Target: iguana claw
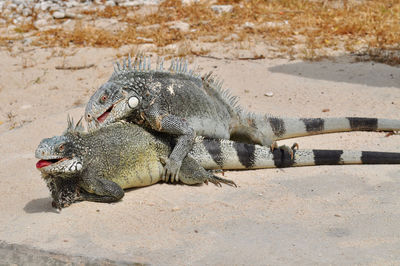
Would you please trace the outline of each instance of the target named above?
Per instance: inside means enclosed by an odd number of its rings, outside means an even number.
[[[176,181],[177,183],[179,180],[179,172],[181,167],[181,163],[176,162],[175,160],[167,159],[165,161],[164,169],[163,167],[162,179],[166,182],[168,182],[170,179],[171,183],[172,183]]]
[[[237,186],[234,181],[229,180],[227,179],[221,178],[217,176],[213,175],[213,176],[209,178],[205,181],[206,185],[208,180],[210,182],[217,186],[221,187],[222,186],[221,183],[225,184],[230,186],[237,187]]]

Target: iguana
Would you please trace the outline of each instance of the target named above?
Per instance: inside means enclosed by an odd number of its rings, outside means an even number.
[[[331,118],[280,118],[269,115],[254,114],[243,109],[237,103],[237,97],[231,96],[228,90],[222,89],[222,83],[209,73],[202,77],[194,71],[188,71],[186,61],[179,59],[172,60],[171,67],[165,71],[163,67],[163,61],[158,62],[155,70],[151,70],[149,58],[139,56],[132,60],[129,56],[122,65],[117,62],[113,73],[109,80],[101,86],[91,97],[86,107],[85,118],[91,127],[105,125],[121,120],[143,125],[154,130],[170,134],[176,137],[176,145],[166,162],[163,173],[166,180],[171,179],[176,180],[181,166],[182,160],[191,149],[196,135],[213,138],[227,139],[273,147],[277,146],[276,141],[294,137],[325,133],[351,131],[400,131],[400,120],[353,117]]]
[[[52,194],[54,206],[60,209],[78,200],[84,200],[104,202],[112,202],[121,199],[124,195],[123,189],[134,187],[148,186],[163,180],[162,173],[165,162],[175,144],[173,136],[153,131],[151,132],[133,123],[118,122],[91,132],[83,132],[79,122],[76,126],[69,120],[69,126],[64,135],[43,139],[36,150],[35,155],[39,160],[36,165],[41,172]],[[271,151],[268,147],[225,140],[196,137],[192,149],[184,159],[179,174],[179,179],[182,183],[190,185],[211,182],[218,185],[222,183],[235,186],[234,182],[214,175],[205,169],[250,169],[298,166],[321,165],[350,164],[400,164],[400,153],[330,150],[294,150],[293,159],[287,150],[278,148]]]

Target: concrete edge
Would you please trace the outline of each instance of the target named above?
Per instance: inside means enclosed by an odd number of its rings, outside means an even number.
[[[1,257],[0,265],[8,265],[12,264],[23,265],[135,265],[139,266],[144,265],[150,265],[148,264],[139,263],[124,261],[118,261],[102,258],[98,258],[88,257],[81,255],[71,255],[59,253],[57,252],[47,251],[27,246],[29,245],[11,244],[0,240],[0,259]]]

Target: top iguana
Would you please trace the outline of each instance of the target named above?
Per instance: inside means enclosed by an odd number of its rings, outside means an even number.
[[[86,200],[104,202],[112,202],[121,199],[124,195],[123,189],[135,187],[147,186],[163,180],[162,175],[163,165],[173,146],[173,138],[169,135],[147,130],[132,123],[117,122],[105,127],[89,132],[83,132],[79,122],[76,127],[70,120],[69,125],[64,135],[43,139],[36,150],[35,155],[39,160],[36,165],[41,172],[52,194],[53,205],[58,208],[63,208],[77,200]],[[220,183],[235,185],[232,181],[218,177],[204,169],[249,169],[317,165],[358,164],[400,164],[400,153],[348,151],[334,150],[295,150],[292,158],[287,150],[278,148],[272,151],[267,147],[224,140],[197,137],[189,154],[184,158],[178,180],[185,184],[200,184],[204,182]]]
[[[172,60],[171,67],[167,70],[163,70],[163,63],[158,63],[155,70],[151,70],[149,58],[137,57],[132,61],[130,57],[121,64],[117,63],[114,72],[108,81],[102,85],[91,97],[86,107],[85,118],[91,126],[105,125],[121,120],[133,122],[154,130],[167,133],[176,136],[176,144],[165,165],[163,175],[167,179],[177,180],[182,161],[191,148],[196,135],[214,138],[237,140],[244,142],[269,146],[273,149],[276,145],[276,140],[322,133],[339,132],[358,130],[363,131],[400,131],[400,120],[350,117],[336,118],[279,118],[268,115],[261,115],[248,112],[237,105],[237,98],[231,95],[227,90],[223,90],[221,83],[209,74],[202,77],[192,71],[187,71],[187,62],[179,59]]]

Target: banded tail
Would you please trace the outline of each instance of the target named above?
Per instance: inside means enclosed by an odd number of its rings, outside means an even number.
[[[378,131],[395,132],[400,131],[400,120],[392,119],[353,117],[321,118],[281,118],[242,112],[239,118],[239,123],[232,125],[231,139],[237,141],[260,144],[266,146],[270,146],[274,141],[296,137],[308,136],[312,135],[338,132],[359,131]]]
[[[269,117],[267,120],[268,125],[276,140],[304,136],[337,132],[358,131],[382,131],[391,132],[400,131],[400,120],[389,119],[354,117],[323,118],[273,118]]]
[[[400,153],[388,152],[361,151],[343,150],[294,150],[293,159],[287,150],[283,149],[275,149],[272,153],[269,147],[217,139],[197,138],[194,146],[192,150],[189,154],[206,169],[224,169],[229,170],[273,168],[291,167],[320,165],[364,164],[400,164]]]

